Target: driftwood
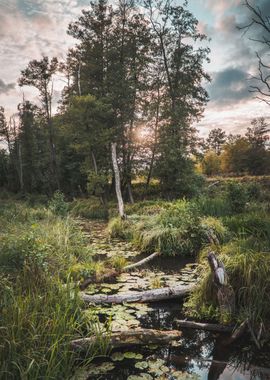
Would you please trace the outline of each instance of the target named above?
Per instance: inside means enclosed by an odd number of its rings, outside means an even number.
[[[228,326],[219,324],[205,323],[201,323],[192,321],[182,320],[175,320],[175,322],[178,327],[187,328],[191,328],[195,329],[211,331],[225,333],[232,333],[234,329],[234,327],[232,326]]]
[[[173,287],[167,287],[150,290],[139,292],[131,292],[122,294],[108,295],[92,295],[82,294],[81,296],[83,301],[87,303],[104,304],[102,303],[115,304],[123,303],[142,302],[152,302],[171,299],[187,296],[191,292],[195,285],[191,285],[185,286],[180,285]]]
[[[83,291],[84,290],[91,284],[95,284],[105,282],[113,282],[116,278],[116,277],[120,275],[121,272],[114,269],[107,269],[109,270],[105,273],[98,275],[94,275],[85,279],[82,283],[79,284],[79,288]]]
[[[135,263],[130,264],[124,267],[123,270],[127,270],[135,268],[139,266],[141,266],[152,260],[156,257],[160,255],[160,253],[158,252],[156,252],[154,253],[149,256],[148,256],[145,258]]]
[[[221,314],[226,315],[226,314],[231,315],[235,312],[235,296],[233,288],[229,285],[229,279],[224,266],[222,262],[218,260],[214,252],[209,252],[208,256],[207,256],[210,267],[212,273],[213,283],[215,286],[216,294],[218,301]]]
[[[85,279],[82,283],[78,284],[81,291],[85,290],[89,285],[95,283],[110,282],[115,280],[117,276],[118,276],[123,272],[143,265],[152,260],[160,254],[156,252],[149,256],[135,263],[130,264],[124,267],[122,270],[108,269],[108,272],[98,275],[94,275]]]
[[[231,333],[231,335],[222,341],[222,345],[225,346],[231,344],[243,336],[244,332],[245,332],[248,325],[248,321],[246,320],[240,324],[236,329],[235,326],[228,326],[219,324],[205,323],[201,323],[192,321],[182,320],[177,320],[176,318],[175,322],[178,327],[185,328],[190,328],[210,331],[222,333]]]
[[[122,348],[137,345],[161,344],[165,344],[173,340],[179,339],[182,335],[180,331],[176,330],[163,331],[150,329],[134,329],[136,330],[123,331],[112,333],[110,336],[104,335],[104,338],[108,339],[108,344],[109,348]],[[71,341],[71,349],[78,351],[85,351],[96,343],[96,337],[90,337],[88,338],[84,338]]]

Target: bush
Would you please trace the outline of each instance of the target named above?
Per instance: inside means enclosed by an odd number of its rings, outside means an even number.
[[[252,237],[256,239],[258,245],[270,244],[270,220],[269,215],[263,211],[261,212],[254,212],[246,214],[236,215],[229,217],[223,218],[224,225],[235,234],[240,235],[247,237]]]
[[[239,238],[222,247],[218,257],[224,264],[229,277],[229,281],[235,292],[236,296],[237,315],[240,320],[249,318],[253,324],[260,322],[266,323],[270,317],[270,279],[269,275],[270,259],[269,253],[262,252],[254,250],[252,242],[248,240]],[[185,306],[188,314],[198,318],[212,317],[221,318],[215,299],[212,292],[213,287],[211,273],[206,259],[207,249],[204,249],[200,256],[200,268],[201,278],[196,288]]]
[[[226,197],[219,195],[215,197],[202,196],[194,201],[194,207],[196,207],[199,213],[202,215],[210,216],[215,217],[219,217],[229,215],[232,213],[231,205]]]
[[[109,225],[109,229],[111,236],[125,239],[132,240],[141,251],[151,253],[157,251],[165,255],[195,255],[200,249],[202,245],[209,242],[209,235],[213,235],[219,239],[223,240],[226,231],[221,222],[213,218],[201,218],[193,203],[181,200],[173,203],[167,203],[165,208],[161,210],[159,214],[147,215],[134,215],[130,216],[124,221],[119,218],[112,219]]]
[[[56,215],[62,216],[63,217],[67,215],[69,206],[68,207],[68,203],[65,202],[64,195],[62,192],[58,191],[56,191],[53,196],[48,205],[49,209]]]
[[[246,189],[242,184],[234,182],[232,182],[228,184],[227,191],[227,198],[230,204],[231,208],[234,213],[240,213],[244,211],[248,200]]]
[[[70,267],[79,265],[82,260],[85,268],[89,269],[96,266],[89,260],[89,251],[82,236],[80,229],[68,218],[60,217],[43,208],[37,209],[31,209],[19,201],[11,205],[6,203],[1,204],[0,213],[0,226],[6,226],[0,229],[0,319],[1,333],[0,356],[0,377],[4,380],[26,379],[37,380],[42,378],[51,379],[69,378],[72,374],[77,358],[70,349],[69,341],[85,334],[92,336],[96,333],[97,320],[91,315],[86,316],[81,307],[81,300],[75,287],[71,282]],[[89,360],[97,353],[104,354],[104,344],[99,347],[93,347],[89,352]]]
[[[70,207],[72,215],[85,218],[88,219],[96,219],[107,220],[109,217],[109,211],[107,207],[103,205],[101,205],[99,201],[95,198],[90,198],[88,199],[80,199],[73,202],[72,203]]]

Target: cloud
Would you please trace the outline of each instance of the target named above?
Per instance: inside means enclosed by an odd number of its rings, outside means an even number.
[[[8,93],[11,90],[15,88],[15,83],[10,83],[6,84],[1,78],[0,81],[0,94]]]
[[[207,0],[206,3],[207,6],[213,11],[217,13],[223,13],[229,9],[236,6],[241,3],[241,0]]]
[[[244,102],[250,99],[251,95],[248,90],[248,85],[247,81],[249,74],[245,71],[240,68],[234,67],[230,67],[218,72],[213,74],[213,80],[208,89],[211,100],[218,106],[229,106],[234,105],[234,106],[238,103]]]

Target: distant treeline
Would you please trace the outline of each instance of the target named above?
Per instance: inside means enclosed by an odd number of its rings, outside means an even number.
[[[269,132],[270,130],[264,118],[253,119],[250,127],[248,127],[244,136],[231,134],[226,137],[226,133],[219,128],[212,130],[206,140],[201,141],[202,153],[197,167],[203,173],[210,176],[222,174],[229,175],[229,174],[238,175],[248,174],[251,175],[257,175],[270,174],[270,167]]]

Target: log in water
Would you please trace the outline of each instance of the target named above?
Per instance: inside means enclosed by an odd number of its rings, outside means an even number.
[[[89,295],[82,293],[81,297],[83,301],[87,303],[102,304],[117,304],[121,303],[142,302],[154,302],[183,297],[189,294],[194,288],[194,284],[185,286],[180,285],[173,287],[167,287],[150,290],[139,292],[131,292],[122,294],[108,295],[101,294],[93,295]]]

